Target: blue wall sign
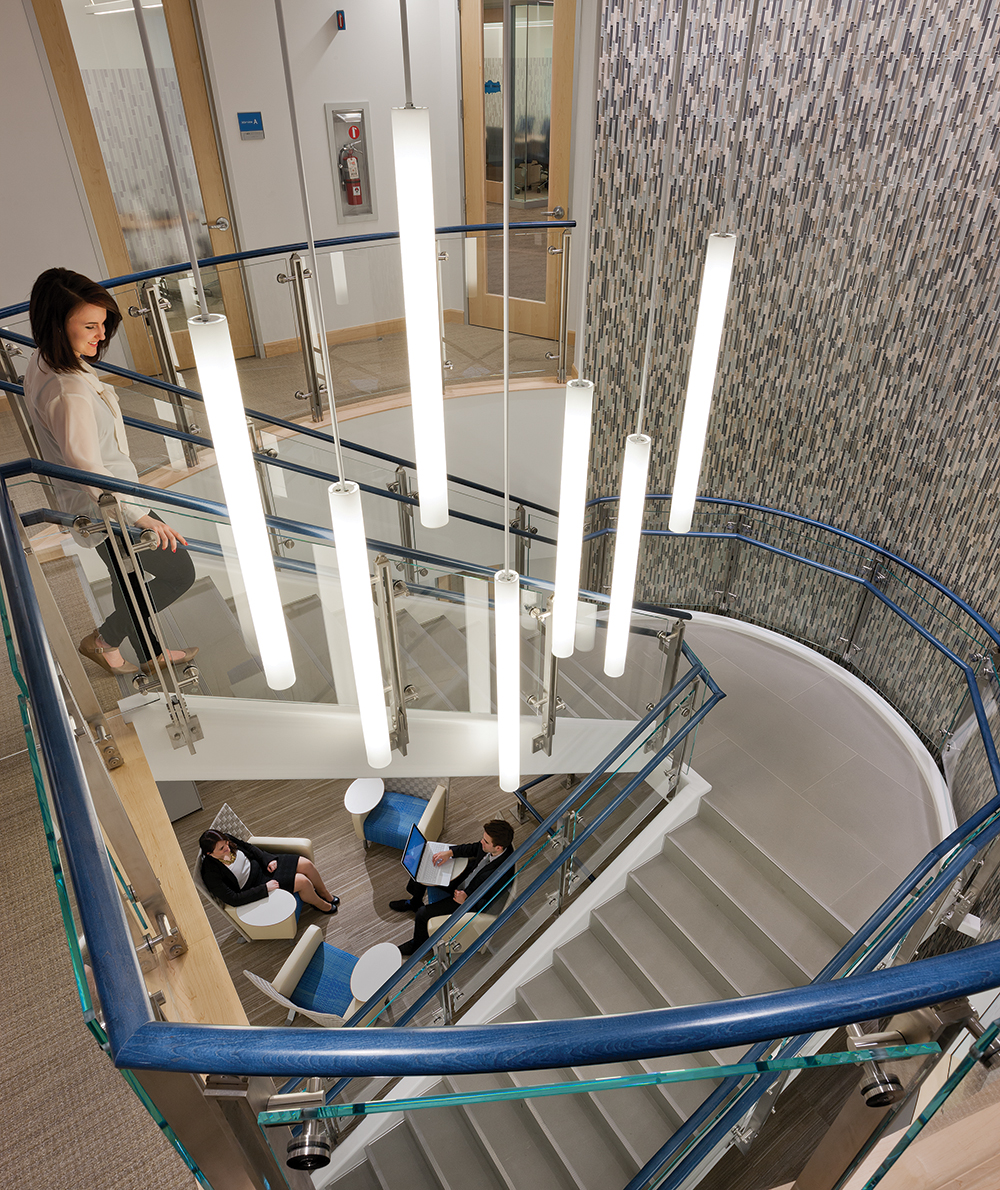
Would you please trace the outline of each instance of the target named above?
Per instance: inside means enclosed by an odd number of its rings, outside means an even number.
[[[262,117],[260,112],[237,112],[241,139],[247,140],[255,140],[264,139]]]

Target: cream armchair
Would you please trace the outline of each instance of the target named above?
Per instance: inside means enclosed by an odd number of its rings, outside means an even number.
[[[271,854],[295,853],[314,861],[313,840],[303,837],[255,836],[238,817],[228,804],[223,805],[208,829],[213,829],[250,843]],[[294,937],[295,927],[302,904],[297,896],[294,922],[289,919],[285,932],[276,934],[272,926],[258,928],[239,919],[236,907],[226,904],[211,894],[202,880],[201,871],[203,857],[199,851],[192,873],[195,884],[204,899],[222,912],[233,926],[246,941],[281,936]]]

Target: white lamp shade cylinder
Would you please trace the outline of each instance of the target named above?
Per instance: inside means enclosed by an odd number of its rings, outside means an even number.
[[[623,675],[626,660],[639,552],[651,445],[651,437],[635,433],[626,439],[620,492],[605,653],[604,671],[608,676],[617,677]]]
[[[374,768],[384,768],[390,761],[391,753],[382,670],[377,637],[366,539],[359,486],[351,481],[329,485],[328,493],[343,605],[363,735],[369,765]]]
[[[592,381],[580,379],[569,381],[566,388],[560,484],[559,513],[552,621],[552,654],[563,659],[572,655],[574,647],[586,496],[594,387]]]
[[[737,236],[712,234],[708,239],[679,445],[668,525],[671,532],[682,533],[690,532],[697,493],[731,280]]]
[[[448,503],[439,312],[437,256],[434,215],[429,112],[425,108],[392,109],[392,124],[400,250],[414,441],[421,523],[426,528],[442,527],[448,522]]]
[[[500,786],[506,793],[517,789],[520,779],[520,624],[519,575],[514,571],[503,570],[496,573],[494,587],[494,614],[498,750],[498,777]]]
[[[295,683],[295,672],[247,428],[247,423],[227,321],[224,315],[211,314],[204,320],[199,316],[188,320],[189,332],[232,533],[266,681],[272,690],[285,690]]]

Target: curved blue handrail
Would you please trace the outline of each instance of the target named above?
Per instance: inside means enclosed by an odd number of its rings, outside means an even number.
[[[39,722],[39,740],[49,772],[57,776],[57,808],[64,830],[85,933],[108,960],[94,966],[100,996],[109,1013],[109,1035],[115,1061],[122,1066],[241,1073],[287,1073],[290,1069],[316,1075],[446,1072],[552,1067],[680,1053],[794,1035],[897,1012],[949,997],[968,994],[1000,984],[1000,942],[983,944],[960,952],[881,971],[740,1000],[579,1021],[418,1030],[264,1030],[152,1023],[123,915],[109,912],[114,886],[93,817],[69,725],[63,714],[12,509],[6,497],[0,504],[0,559],[27,680]],[[27,460],[0,469],[0,478],[31,472],[54,475],[223,516],[222,505]],[[945,866],[952,873],[1000,830],[1000,793],[938,847],[964,845]],[[992,776],[1000,789],[997,759],[973,671],[866,579],[842,575],[870,590],[963,670],[984,739]],[[869,922],[883,924],[915,886],[912,874]],[[908,915],[933,900],[941,874],[926,885]],[[893,933],[884,931],[877,949],[884,953],[893,946]],[[922,861],[914,873],[929,870],[940,856]],[[329,539],[329,531],[307,526],[316,538]],[[906,915],[894,927],[897,933],[905,928]]]
[[[255,259],[306,251],[309,244],[299,242],[200,258],[198,267],[210,267],[218,264],[241,262]],[[107,289],[161,276],[171,275],[191,269],[191,261],[131,273],[99,282]],[[398,230],[330,238],[316,241],[316,248],[334,248],[399,239]],[[577,227],[576,220],[518,221],[515,230],[533,231],[572,228]],[[454,225],[436,228],[437,235],[483,232],[503,230],[503,223],[480,223],[482,224]],[[0,320],[27,312],[30,304],[24,301],[0,309]]]

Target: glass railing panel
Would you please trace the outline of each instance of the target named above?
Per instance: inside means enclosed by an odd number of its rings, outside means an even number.
[[[875,601],[856,639],[858,648],[851,658],[853,667],[873,685],[918,731],[934,751],[940,748],[960,706],[967,700],[967,685],[961,672],[947,657],[880,601]]]
[[[667,529],[669,502],[647,501],[643,525],[647,533],[642,542],[639,573],[642,577],[637,585],[636,599],[645,602],[667,603],[677,607],[715,612],[724,610],[731,549],[726,542],[709,539],[684,539],[649,535],[648,530]],[[591,545],[592,553],[605,559],[593,580],[609,590],[611,580],[614,542],[613,533],[605,536],[603,544],[597,539]],[[699,506],[691,530],[698,532],[726,532],[726,518],[717,512],[703,513]],[[615,505],[604,505],[598,524],[614,524]]]

